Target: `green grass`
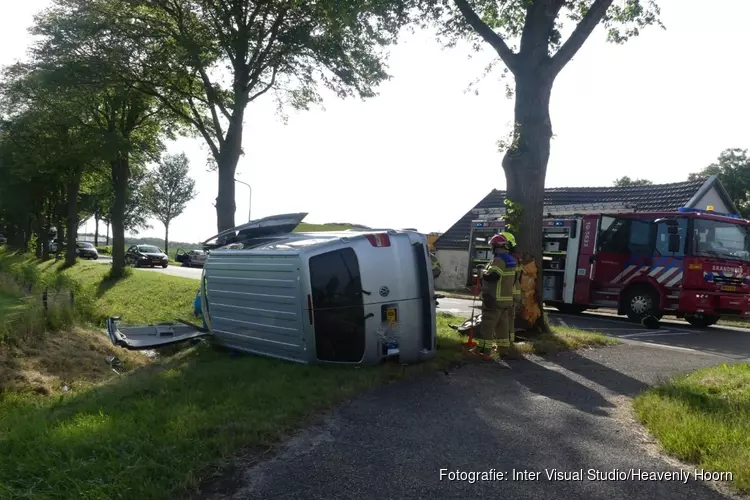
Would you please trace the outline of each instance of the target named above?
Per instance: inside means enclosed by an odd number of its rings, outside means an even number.
[[[192,318],[192,302],[198,287],[196,280],[135,269],[127,269],[125,277],[118,280],[108,278],[110,266],[81,260],[71,268],[66,269],[62,261],[56,262],[52,260],[42,263],[30,257],[6,252],[0,252],[0,273],[17,278],[33,285],[38,294],[47,286],[62,287],[75,290],[78,304],[85,308],[85,318],[96,325],[103,325],[103,321],[110,316],[120,316],[123,323],[152,323],[162,321],[172,321],[176,318]]]
[[[722,365],[697,371],[646,391],[635,399],[634,406],[637,417],[659,441],[667,453],[694,464],[700,469],[733,473],[732,485],[740,492],[750,492],[750,363],[734,365]]]
[[[183,498],[230,457],[267,447],[302,425],[311,416],[365,390],[416,374],[471,360],[462,347],[464,340],[449,327],[463,320],[443,313],[438,314],[438,353],[431,362],[408,367],[392,364],[380,367],[320,366],[299,365],[256,356],[233,356],[204,342],[152,361],[141,354],[113,348],[100,328],[81,327],[14,338],[14,342],[0,345],[0,388],[0,498],[74,498],[78,499],[125,498],[154,499]],[[196,281],[134,269],[117,282],[106,279],[107,265],[81,262],[68,270],[53,262],[39,263],[21,256],[0,254],[0,272],[35,281],[37,288],[47,283],[74,281],[93,322],[110,315],[120,315],[124,323],[151,322],[189,316]],[[540,353],[612,343],[599,335],[558,328],[555,333],[535,339],[531,345],[518,349]],[[114,353],[122,360],[127,373],[115,375],[104,359]]]

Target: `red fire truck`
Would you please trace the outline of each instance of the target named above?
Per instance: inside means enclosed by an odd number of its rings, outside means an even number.
[[[750,317],[750,222],[733,215],[717,213],[710,206],[705,210],[682,208],[675,212],[637,212],[572,214],[543,219],[544,262],[543,279],[545,304],[564,312],[582,312],[589,309],[610,308],[637,321],[648,315],[660,318],[665,314],[675,315],[696,326],[711,326],[722,316]],[[471,269],[492,258],[486,241],[494,234],[503,230],[503,221],[483,219],[472,221],[470,252]]]

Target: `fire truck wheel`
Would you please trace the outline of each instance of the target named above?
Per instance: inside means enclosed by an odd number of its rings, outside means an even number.
[[[627,291],[624,298],[623,308],[629,319],[640,322],[645,316],[653,316],[659,320],[663,315],[658,309],[659,297],[656,291],[649,287],[637,286]]]
[[[695,327],[699,327],[703,328],[711,326],[717,323],[720,318],[719,316],[711,315],[701,315],[697,314],[695,315],[689,314],[685,316],[685,320],[691,325]]]
[[[569,304],[556,304],[554,307],[562,313],[567,314],[580,314],[587,310],[585,307],[579,305]]]

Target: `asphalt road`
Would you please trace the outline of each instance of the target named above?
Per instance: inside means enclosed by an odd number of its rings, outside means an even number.
[[[690,475],[686,481],[640,480],[631,476],[620,480],[591,480],[588,474],[639,471],[644,473],[680,471],[679,464],[662,457],[632,417],[627,403],[630,397],[664,377],[729,360],[711,355],[653,347],[639,342],[620,346],[511,362],[510,372],[491,364],[470,364],[447,374],[432,374],[379,388],[344,405],[287,443],[273,459],[257,463],[240,464],[235,472],[205,487],[201,499],[297,499],[302,500],[345,499],[368,500],[499,498],[538,500],[542,499],[677,500],[726,498],[715,489]],[[474,482],[451,480],[439,472],[500,472],[502,477]],[[553,471],[569,473],[584,470],[582,481],[574,478],[548,479],[546,474]],[[513,471],[527,471],[542,474],[534,480],[513,477]]]
[[[711,353],[738,360],[750,360],[750,329],[717,325],[706,328],[691,327],[687,322],[675,319],[661,321],[659,330],[650,330],[623,317],[593,311],[577,315],[559,313],[554,309],[546,309],[551,323],[559,325],[574,327],[582,330],[593,331],[625,340],[635,340],[649,344],[685,350],[689,349],[704,353]],[[472,302],[466,299],[439,299],[439,310],[465,317],[471,317]]]
[[[184,267],[180,264],[176,265],[171,264],[166,268],[157,267],[155,268],[139,268],[142,270],[149,272],[153,272],[172,275],[182,277],[199,280],[202,274],[202,269],[198,268],[190,268]],[[93,262],[110,265],[112,261],[110,257],[100,255],[99,259]]]

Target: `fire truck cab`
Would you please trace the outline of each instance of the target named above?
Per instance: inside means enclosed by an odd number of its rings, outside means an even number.
[[[543,222],[543,302],[564,312],[582,312],[588,309],[611,308],[635,321],[649,315],[660,318],[665,314],[672,314],[696,326],[711,326],[723,316],[750,317],[750,222],[734,215],[716,213],[710,205],[706,210],[682,208],[674,212],[627,212],[572,214],[545,218]],[[483,265],[491,256],[485,244],[490,236],[504,229],[502,220],[473,220],[470,253],[471,266]]]

